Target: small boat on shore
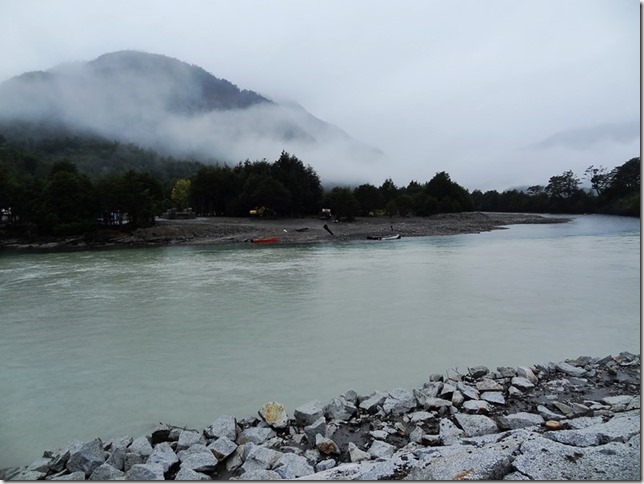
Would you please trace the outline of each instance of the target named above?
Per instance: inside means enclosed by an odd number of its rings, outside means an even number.
[[[370,240],[396,240],[401,239],[401,234],[394,234],[396,235],[384,236],[368,236],[367,239]]]
[[[267,237],[265,238],[255,239],[251,239],[250,241],[251,243],[260,244],[267,244],[276,243],[280,240],[276,237]]]

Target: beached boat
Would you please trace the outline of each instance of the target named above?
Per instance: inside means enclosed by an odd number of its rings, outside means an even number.
[[[401,238],[401,234],[394,234],[396,235],[386,236],[368,236],[367,239],[370,240],[397,240]]]
[[[249,241],[252,243],[261,244],[265,244],[276,243],[280,240],[276,237],[266,237],[268,238],[252,239]]]

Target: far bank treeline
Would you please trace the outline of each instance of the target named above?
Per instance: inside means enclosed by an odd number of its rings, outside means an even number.
[[[355,187],[334,187],[325,190],[314,169],[286,151],[275,161],[245,161],[233,166],[205,164],[162,157],[151,151],[117,143],[98,141],[90,142],[90,150],[78,148],[78,139],[49,141],[49,145],[10,144],[0,134],[0,209],[2,213],[1,235],[70,235],[90,232],[102,226],[146,227],[154,224],[155,217],[170,208],[181,210],[189,207],[200,216],[248,216],[251,210],[264,207],[264,214],[279,217],[301,217],[319,214],[322,208],[330,208],[334,216],[350,222],[357,216],[428,216],[438,213],[470,211],[474,210],[547,213],[607,213],[640,216],[640,158],[634,158],[613,170],[591,167],[584,174],[593,190],[581,189],[581,179],[571,171],[551,177],[547,185],[530,187],[527,191],[469,191],[452,181],[446,172],[437,173],[431,180],[423,183],[412,181],[405,187],[397,187],[390,178],[378,186],[365,184]],[[106,162],[111,152],[117,160],[112,164]]]

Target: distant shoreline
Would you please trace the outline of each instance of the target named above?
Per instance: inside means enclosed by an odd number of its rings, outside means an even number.
[[[523,224],[566,223],[572,219],[561,217],[549,217],[531,214],[466,212],[462,213],[440,214],[429,217],[359,217],[355,221],[337,223],[312,217],[304,218],[269,219],[230,217],[202,217],[186,220],[172,220],[158,219],[154,227],[140,228],[129,232],[103,229],[90,237],[81,236],[59,237],[37,237],[33,239],[7,239],[0,241],[0,249],[17,250],[82,250],[115,247],[140,247],[182,245],[234,244],[269,237],[278,239],[278,243],[324,243],[338,241],[363,240],[372,237],[381,237],[399,234],[403,237],[436,236],[478,233],[501,229],[508,225]]]

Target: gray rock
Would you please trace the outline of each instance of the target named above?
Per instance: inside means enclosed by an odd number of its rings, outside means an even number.
[[[455,387],[449,384],[445,384],[437,381],[438,382],[433,382],[425,383],[422,390],[419,390],[423,395],[429,398],[434,398],[438,397],[445,392],[449,392],[450,388],[454,389]],[[419,402],[421,405],[423,403]]]
[[[525,390],[529,389],[534,388],[535,385],[526,378],[517,376],[518,377],[513,377],[511,381],[512,386],[513,386],[521,390]]]
[[[69,449],[63,449],[52,456],[50,463],[49,462],[49,467],[52,472],[60,472],[64,470],[70,455]],[[122,470],[122,465],[120,469]]]
[[[211,438],[217,439],[221,437],[227,437],[230,441],[235,441],[237,437],[237,423],[235,417],[227,415],[226,416],[222,416],[215,420],[206,430],[206,435]]]
[[[177,473],[173,480],[184,481],[193,481],[212,480],[209,476],[203,473],[197,472],[191,469],[185,468],[181,468]]]
[[[462,407],[466,412],[473,413],[489,413],[492,409],[489,403],[483,400],[468,400],[463,403]]]
[[[320,416],[317,420],[312,423],[304,428],[303,430],[309,443],[315,443],[315,437],[318,433],[322,435],[326,435],[327,429],[326,421],[324,416]]]
[[[70,456],[66,464],[67,470],[71,473],[78,471],[83,471],[87,477],[98,467],[106,461],[106,454],[103,449],[103,445],[101,440],[97,438],[89,442],[83,443],[77,451],[70,452]]]
[[[431,419],[435,415],[431,413],[426,411],[417,411],[415,412],[409,413],[407,416],[410,422],[413,423],[422,422]]]
[[[112,480],[116,480],[125,476],[124,472],[115,468],[107,463],[104,463],[96,468],[92,473],[89,478],[89,480],[97,480],[101,481]]]
[[[305,457],[290,453],[286,453],[279,457],[273,466],[273,470],[277,472],[282,479],[288,479],[290,480],[299,477],[309,475],[314,473],[314,468],[310,465]]]
[[[551,411],[546,407],[542,405],[538,405],[537,410],[542,417],[546,420],[561,420],[565,418],[565,416]]]
[[[286,428],[288,424],[288,417],[284,405],[277,402],[266,402],[259,411],[259,414],[263,421],[273,428],[278,429]]]
[[[348,421],[357,411],[357,407],[351,402],[342,397],[337,397],[324,407],[324,415],[328,418],[333,420]]]
[[[158,464],[135,464],[125,475],[125,480],[132,481],[157,480],[164,480],[164,476],[163,467]]]
[[[453,406],[458,407],[462,405],[465,400],[465,399],[464,395],[460,392],[461,391],[455,390],[452,394],[451,402]]]
[[[627,395],[620,395],[614,396],[605,397],[600,400],[607,405],[615,406],[619,406],[626,407],[630,404],[634,397]]]
[[[370,431],[369,434],[371,436],[375,439],[382,440],[386,440],[386,439],[389,435],[389,433],[385,430],[373,430],[375,431]]]
[[[152,453],[153,449],[150,443],[146,437],[136,437],[128,447],[128,451],[139,454],[145,457],[149,456]]]
[[[371,454],[358,448],[353,442],[349,442],[348,446],[348,450],[351,462],[359,462],[365,460],[371,460]]]
[[[123,471],[127,473],[134,465],[138,464],[142,464],[145,462],[144,457],[137,453],[127,452],[124,458],[124,462]]]
[[[326,471],[335,467],[337,463],[336,463],[335,459],[326,459],[322,461],[321,461],[315,465],[315,471],[318,472]]]
[[[356,391],[354,390],[348,390],[339,396],[355,406],[358,402],[358,395]]]
[[[516,372],[515,368],[511,367],[497,367],[497,372],[504,378],[511,378],[516,376]]]
[[[78,481],[76,480],[82,481],[86,480],[85,472],[81,471],[76,471],[69,474],[67,474],[51,478],[50,480],[61,481]],[[27,480],[33,480],[31,479],[24,479]]]
[[[437,397],[448,399],[456,390],[456,386],[448,383],[444,383],[442,387],[439,394],[433,396],[439,396]]]
[[[439,434],[443,445],[448,446],[456,444],[460,441],[460,439],[464,434],[463,430],[460,429],[452,422],[448,419],[444,418],[439,421]]]
[[[161,442],[155,446],[146,463],[149,464],[158,464],[162,466],[164,473],[168,471],[173,465],[179,462],[179,458],[175,453],[171,446],[168,442]]]
[[[283,453],[263,446],[253,446],[250,450],[241,468],[246,472],[257,470],[267,470],[272,468],[283,455]]]
[[[479,391],[474,387],[466,384],[462,382],[458,382],[456,387],[467,399],[478,400],[479,398]]]
[[[488,374],[489,373],[489,369],[485,366],[474,366],[476,367],[469,368],[469,374],[474,378],[480,378]]]
[[[524,412],[519,412],[514,414],[510,414],[499,418],[499,421],[503,428],[512,429],[518,429],[538,425],[542,425],[545,423],[543,417],[537,414]]]
[[[412,430],[409,434],[409,438],[411,442],[414,442],[419,444],[422,443],[424,432],[422,428],[418,426],[416,426],[413,431]]]
[[[214,454],[217,460],[222,461],[235,452],[238,447],[238,445],[227,437],[226,436],[222,436],[215,441],[206,447]]]
[[[197,431],[189,430],[182,430],[179,435],[177,446],[177,451],[186,449],[195,444],[199,443],[203,445],[206,441],[202,433]]]
[[[379,481],[399,479],[401,472],[405,470],[409,467],[413,467],[416,463],[416,460],[413,454],[408,453],[403,450],[390,458],[376,462],[367,469],[360,473],[357,479],[367,481]]]
[[[298,480],[316,481],[323,480],[327,481],[332,480],[355,480],[360,478],[365,473],[375,465],[375,463],[362,461],[358,463],[347,463],[341,464],[333,468],[310,475],[298,478]]]
[[[382,392],[376,392],[360,402],[359,407],[360,408],[370,413],[376,413],[378,410],[379,405],[380,407],[387,397],[387,394]]]
[[[303,427],[311,424],[323,416],[324,412],[322,403],[316,400],[305,403],[294,410],[294,417],[297,424]]]
[[[577,367],[565,362],[560,362],[556,364],[556,368],[561,371],[571,376],[580,377],[586,374],[586,371],[582,368]]]
[[[323,437],[320,433],[316,437],[315,443],[316,447],[321,453],[325,455],[336,454],[340,455],[340,451],[338,446],[333,440]]]
[[[567,417],[573,417],[573,411],[571,407],[563,402],[562,402],[557,401],[553,402],[553,405]]]
[[[578,448],[562,444],[543,437],[526,440],[521,447],[521,454],[514,460],[513,464],[517,471],[534,480],[641,480],[640,455],[640,443],[638,435],[626,443],[613,442],[595,447]]]
[[[242,431],[237,441],[238,444],[242,444],[250,442],[257,445],[261,444],[277,435],[271,428],[265,427],[251,427]]]
[[[435,373],[436,374],[431,374],[429,377],[429,381],[432,382],[442,382],[443,380],[443,376],[444,375]]]
[[[125,456],[127,452],[126,447],[114,447],[110,453],[108,459],[107,457],[106,463],[121,471],[125,471]]]
[[[494,404],[505,405],[506,401],[502,393],[498,391],[488,391],[481,393],[480,398],[483,400]]]
[[[47,475],[47,473],[42,471],[35,471],[25,469],[12,476],[11,480],[30,481],[43,480]],[[83,481],[85,478],[85,474],[81,471],[77,471],[83,476]]]
[[[375,440],[369,448],[368,452],[370,456],[376,459],[387,459],[393,456],[394,452],[396,451],[396,447],[392,445],[385,442],[379,440]]]
[[[207,450],[200,452],[194,452],[182,455],[181,464],[181,468],[191,469],[198,472],[208,473],[214,471],[218,463],[218,461],[209,450]]]
[[[170,440],[169,438],[172,428],[164,424],[162,424],[153,429],[150,435],[150,442],[153,447],[162,442],[167,442]]]
[[[477,436],[495,433],[499,430],[496,423],[491,419],[483,415],[472,415],[460,413],[455,415],[455,418],[467,437]]]
[[[487,448],[477,449],[472,446],[463,445],[449,447],[437,453],[413,468],[404,480],[499,480],[511,471],[512,465],[510,456],[506,453],[500,451],[496,448]]]
[[[544,436],[551,440],[564,444],[579,447],[584,447],[595,446],[609,442],[625,442],[640,433],[640,415],[639,411],[626,413],[617,415],[607,422],[601,420],[597,423],[581,428],[569,430],[563,430],[555,432],[548,432]],[[571,424],[575,425],[579,424],[574,419]]]
[[[421,403],[425,410],[434,410],[444,408],[448,408],[452,405],[451,401],[439,398],[426,398],[423,403]]]
[[[517,368],[517,376],[525,378],[530,381],[533,385],[537,385],[538,383],[538,379],[536,375],[534,373],[531,368],[523,366],[521,366]]]
[[[476,383],[476,387],[479,392],[498,391],[503,391],[503,386],[495,380],[488,379],[484,379]]]
[[[281,476],[276,472],[271,470],[259,469],[249,471],[242,474],[239,478],[239,480],[246,481],[256,480],[260,481],[273,480],[282,480]]]
[[[395,416],[404,414],[416,407],[417,402],[413,392],[402,388],[396,388],[388,393],[388,395],[382,405],[385,414],[390,414]]]

